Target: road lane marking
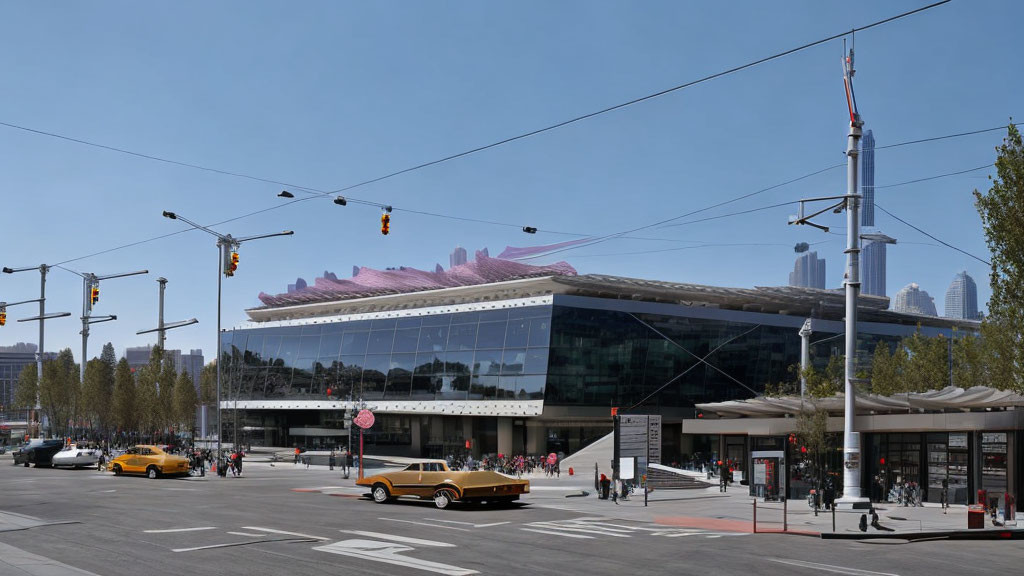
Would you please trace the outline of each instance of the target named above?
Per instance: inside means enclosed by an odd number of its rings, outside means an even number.
[[[851,576],[900,576],[896,574],[879,572],[847,567],[829,565],[806,561],[777,558],[767,558],[767,560],[778,563],[822,571],[844,574]]]
[[[555,535],[567,537],[581,539],[593,539],[593,536],[577,534],[573,534],[548,530],[539,529],[531,528],[520,528],[521,530],[531,532],[546,534],[551,535]]]
[[[144,533],[149,533],[153,534],[160,533],[173,533],[184,532],[197,531],[212,530],[217,528],[209,525],[208,527],[181,528],[171,529],[144,530]]]
[[[256,533],[252,533],[238,532],[228,531],[227,534],[243,536],[254,537],[263,537],[267,534]]]
[[[471,526],[475,528],[480,528],[491,527],[500,525],[509,524],[509,521],[499,522],[480,524],[476,524],[469,522],[465,522],[452,520],[436,519],[438,521],[441,522]],[[436,520],[431,518],[424,518],[427,520]]]
[[[340,530],[340,532],[373,538],[377,538],[401,543],[436,547],[455,547],[455,545],[450,543],[419,539],[368,531],[354,530]]]
[[[448,526],[441,524],[436,524],[407,520],[379,517],[379,520],[391,521],[431,527],[470,532],[471,530],[452,526]]]
[[[196,547],[184,548],[172,549],[172,552],[178,553],[183,552],[189,552],[201,550],[221,548],[238,546],[241,545],[248,544],[251,542],[235,542],[237,543],[216,544],[212,545],[200,546]]]
[[[255,526],[242,526],[243,529],[256,531],[269,533],[289,535],[317,540],[326,541],[331,540],[328,538],[300,533]]]
[[[385,542],[370,540],[353,539],[320,546],[313,547],[314,550],[411,568],[442,574],[448,576],[466,576],[479,573],[477,571],[446,564],[412,558],[401,553],[416,550],[412,547],[390,542]]]

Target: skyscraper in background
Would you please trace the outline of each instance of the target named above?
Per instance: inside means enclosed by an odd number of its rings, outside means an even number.
[[[860,261],[861,269],[862,293],[886,297],[886,244],[896,244],[897,240],[883,234],[863,234],[861,237],[864,242]]]
[[[468,260],[468,255],[466,249],[458,245],[450,255],[450,267],[454,267],[460,265],[466,264]]]
[[[937,316],[937,312],[934,304],[934,300],[926,291],[921,290],[917,283],[912,283],[899,290],[894,298],[893,308],[896,312]]]
[[[799,255],[794,264],[794,269],[789,276],[789,286],[797,286],[824,289],[826,281],[826,273],[825,260],[817,258],[817,252],[807,252]]]
[[[968,275],[965,270],[956,275],[946,293],[944,316],[950,318],[975,320],[979,318],[977,298],[977,286],[972,277]]]
[[[874,226],[874,179],[875,171],[874,152],[875,140],[871,130],[867,130],[862,137],[860,158],[862,171],[861,178],[861,193],[863,197],[861,211],[861,225],[867,227]]]

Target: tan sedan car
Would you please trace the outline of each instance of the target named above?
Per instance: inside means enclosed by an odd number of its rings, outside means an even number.
[[[432,499],[437,507],[443,509],[453,501],[470,502],[503,503],[518,500],[521,494],[530,492],[529,480],[516,480],[492,471],[451,471],[444,461],[424,461],[411,464],[401,470],[383,473],[358,480],[357,485],[371,487],[371,495],[376,502],[383,503],[397,497],[412,496],[424,499]]]

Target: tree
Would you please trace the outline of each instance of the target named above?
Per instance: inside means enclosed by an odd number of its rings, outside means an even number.
[[[136,375],[137,410],[139,417],[139,429],[145,435],[151,435],[157,432],[162,423],[160,414],[161,410],[158,384],[161,370],[162,350],[158,347],[154,347],[148,364],[138,369]]]
[[[175,385],[177,378],[177,374],[174,365],[174,361],[172,357],[165,354],[161,361],[159,376],[157,380],[159,404],[159,411],[157,421],[160,428],[170,428],[177,424],[175,405]]]
[[[86,364],[85,379],[82,384],[82,415],[91,422],[94,429],[105,430],[110,423],[111,405],[110,401],[114,391],[113,377],[108,378],[109,367],[103,360],[94,358]]]
[[[800,447],[800,454],[805,460],[811,469],[817,491],[821,493],[823,478],[826,467],[825,458],[828,454],[831,442],[828,430],[828,421],[829,415],[827,410],[816,406],[813,397],[807,406],[798,414],[796,424],[796,433]]]
[[[906,367],[903,371],[902,376],[905,383],[904,389],[897,392],[921,392],[941,389],[949,384],[949,340],[941,335],[934,337],[925,337],[919,330],[912,335],[902,339],[901,346],[906,349],[907,359]]]
[[[109,369],[110,378],[113,379],[118,361],[115,350],[112,343],[108,342],[103,346],[100,358]]]
[[[24,409],[32,409],[36,407],[38,396],[38,369],[35,363],[25,365],[19,375],[17,388],[13,402],[14,407]]]
[[[80,399],[79,367],[75,362],[70,347],[58,352],[56,359],[44,362],[43,369],[43,377],[39,384],[39,399],[40,405],[49,419],[52,434],[62,436],[68,432],[69,425],[76,417]]]
[[[122,431],[128,433],[137,431],[139,424],[139,415],[137,405],[136,385],[135,378],[126,359],[122,358],[117,364],[115,369],[113,395],[112,423],[116,426],[120,427]]]
[[[216,395],[216,375],[217,367],[214,361],[203,366],[200,373],[200,401],[202,405],[210,406],[215,404],[217,400]]]
[[[998,148],[996,162],[997,176],[987,194],[974,190],[976,208],[980,215],[991,256],[990,277],[992,295],[988,305],[989,313],[982,326],[982,336],[990,341],[994,372],[1006,377],[1006,381],[993,381],[993,385],[1024,392],[1024,289],[1024,227],[1020,226],[1024,219],[1024,142],[1018,129],[1011,123],[1002,145]]]
[[[830,357],[824,371],[819,371],[812,367],[804,372],[807,382],[807,395],[818,398],[835,395],[845,390],[845,355],[837,355]]]
[[[177,382],[174,387],[175,394],[174,403],[175,424],[180,427],[181,432],[189,431],[193,426],[195,418],[195,412],[198,405],[198,398],[193,381],[187,371],[183,371],[178,376]]]

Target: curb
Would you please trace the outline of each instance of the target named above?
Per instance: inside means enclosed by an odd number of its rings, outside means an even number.
[[[914,532],[856,533],[821,533],[821,539],[851,540],[888,539],[906,540],[910,541],[943,539],[952,540],[1013,540],[1024,539],[1024,529],[974,529],[972,530],[945,530]]]

